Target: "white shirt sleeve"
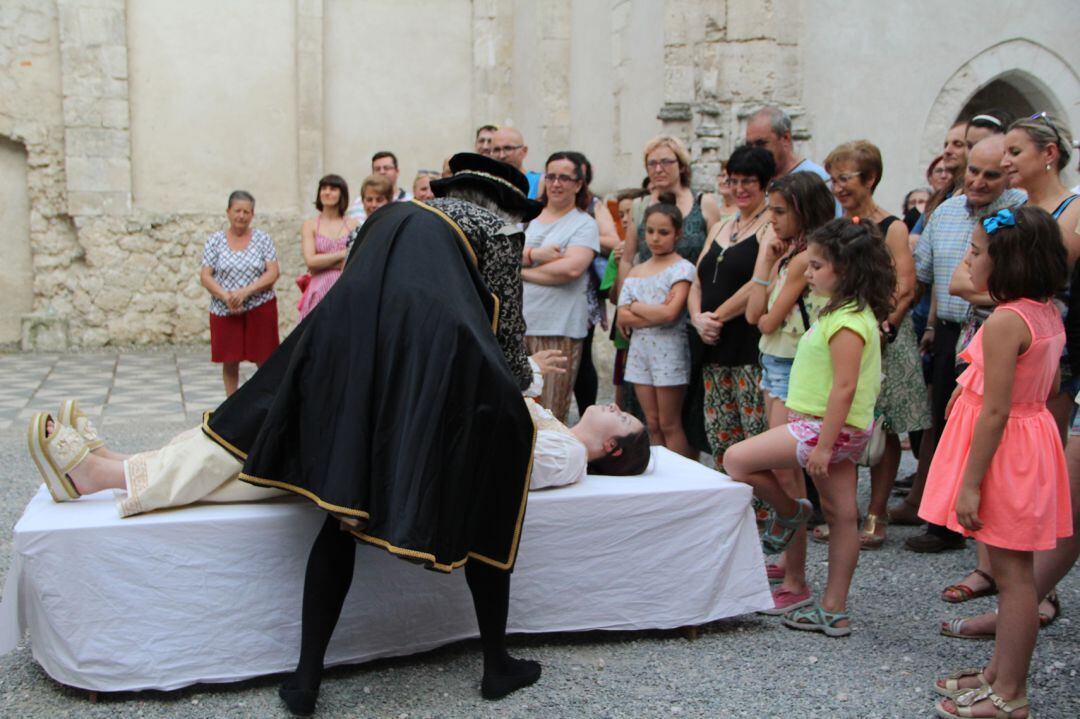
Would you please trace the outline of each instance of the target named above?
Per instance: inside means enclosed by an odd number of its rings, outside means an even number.
[[[530,481],[530,490],[568,485],[580,481],[586,475],[587,455],[585,446],[571,436],[559,431],[539,430],[537,434],[534,450],[532,473]]]

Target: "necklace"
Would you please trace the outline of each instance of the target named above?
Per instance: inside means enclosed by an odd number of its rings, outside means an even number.
[[[730,244],[737,244],[741,239],[740,234],[742,230],[742,217],[740,213],[734,221]],[[753,227],[755,222],[768,210],[767,204],[748,220],[748,226]]]
[[[742,230],[740,226],[742,222],[742,216],[735,218],[731,230],[731,240],[726,247],[720,247],[720,254],[716,256],[716,263],[713,267],[713,284],[715,284],[720,271],[720,262],[724,262],[724,255],[733,247],[743,240],[739,235]],[[761,207],[757,213],[747,221],[747,229],[753,228],[755,223],[760,216],[765,214],[769,206]]]

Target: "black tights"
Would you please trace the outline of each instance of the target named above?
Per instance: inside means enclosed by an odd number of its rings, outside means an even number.
[[[339,520],[329,514],[314,543],[308,560],[303,595],[301,644],[300,657],[295,674],[285,683],[293,689],[311,692],[317,691],[321,680],[325,653],[351,584],[355,562],[356,540],[349,534],[341,530]],[[505,650],[505,631],[508,611],[510,574],[478,561],[469,561],[465,566],[466,579],[473,598],[483,647],[485,682],[494,675],[517,672],[517,660],[511,659]]]

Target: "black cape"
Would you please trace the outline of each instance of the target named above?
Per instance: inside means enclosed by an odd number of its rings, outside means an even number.
[[[306,497],[323,509],[361,521],[352,534],[395,554],[447,572],[473,558],[508,571],[513,566],[524,517],[535,434],[528,410],[494,334],[499,300],[489,292],[477,270],[475,254],[462,230],[445,214],[420,203],[395,203],[378,211],[365,223],[338,282],[253,377],[202,422],[204,433],[244,462],[240,479],[256,485],[281,488]]]

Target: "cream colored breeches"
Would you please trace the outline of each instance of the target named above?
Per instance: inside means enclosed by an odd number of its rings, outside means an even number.
[[[205,435],[197,426],[177,436],[162,448],[134,455],[124,463],[124,470],[127,495],[118,497],[117,503],[120,514],[124,517],[170,507],[178,507],[198,502],[252,502],[287,494],[282,490],[257,487],[238,480],[238,475],[242,468],[242,463]]]

